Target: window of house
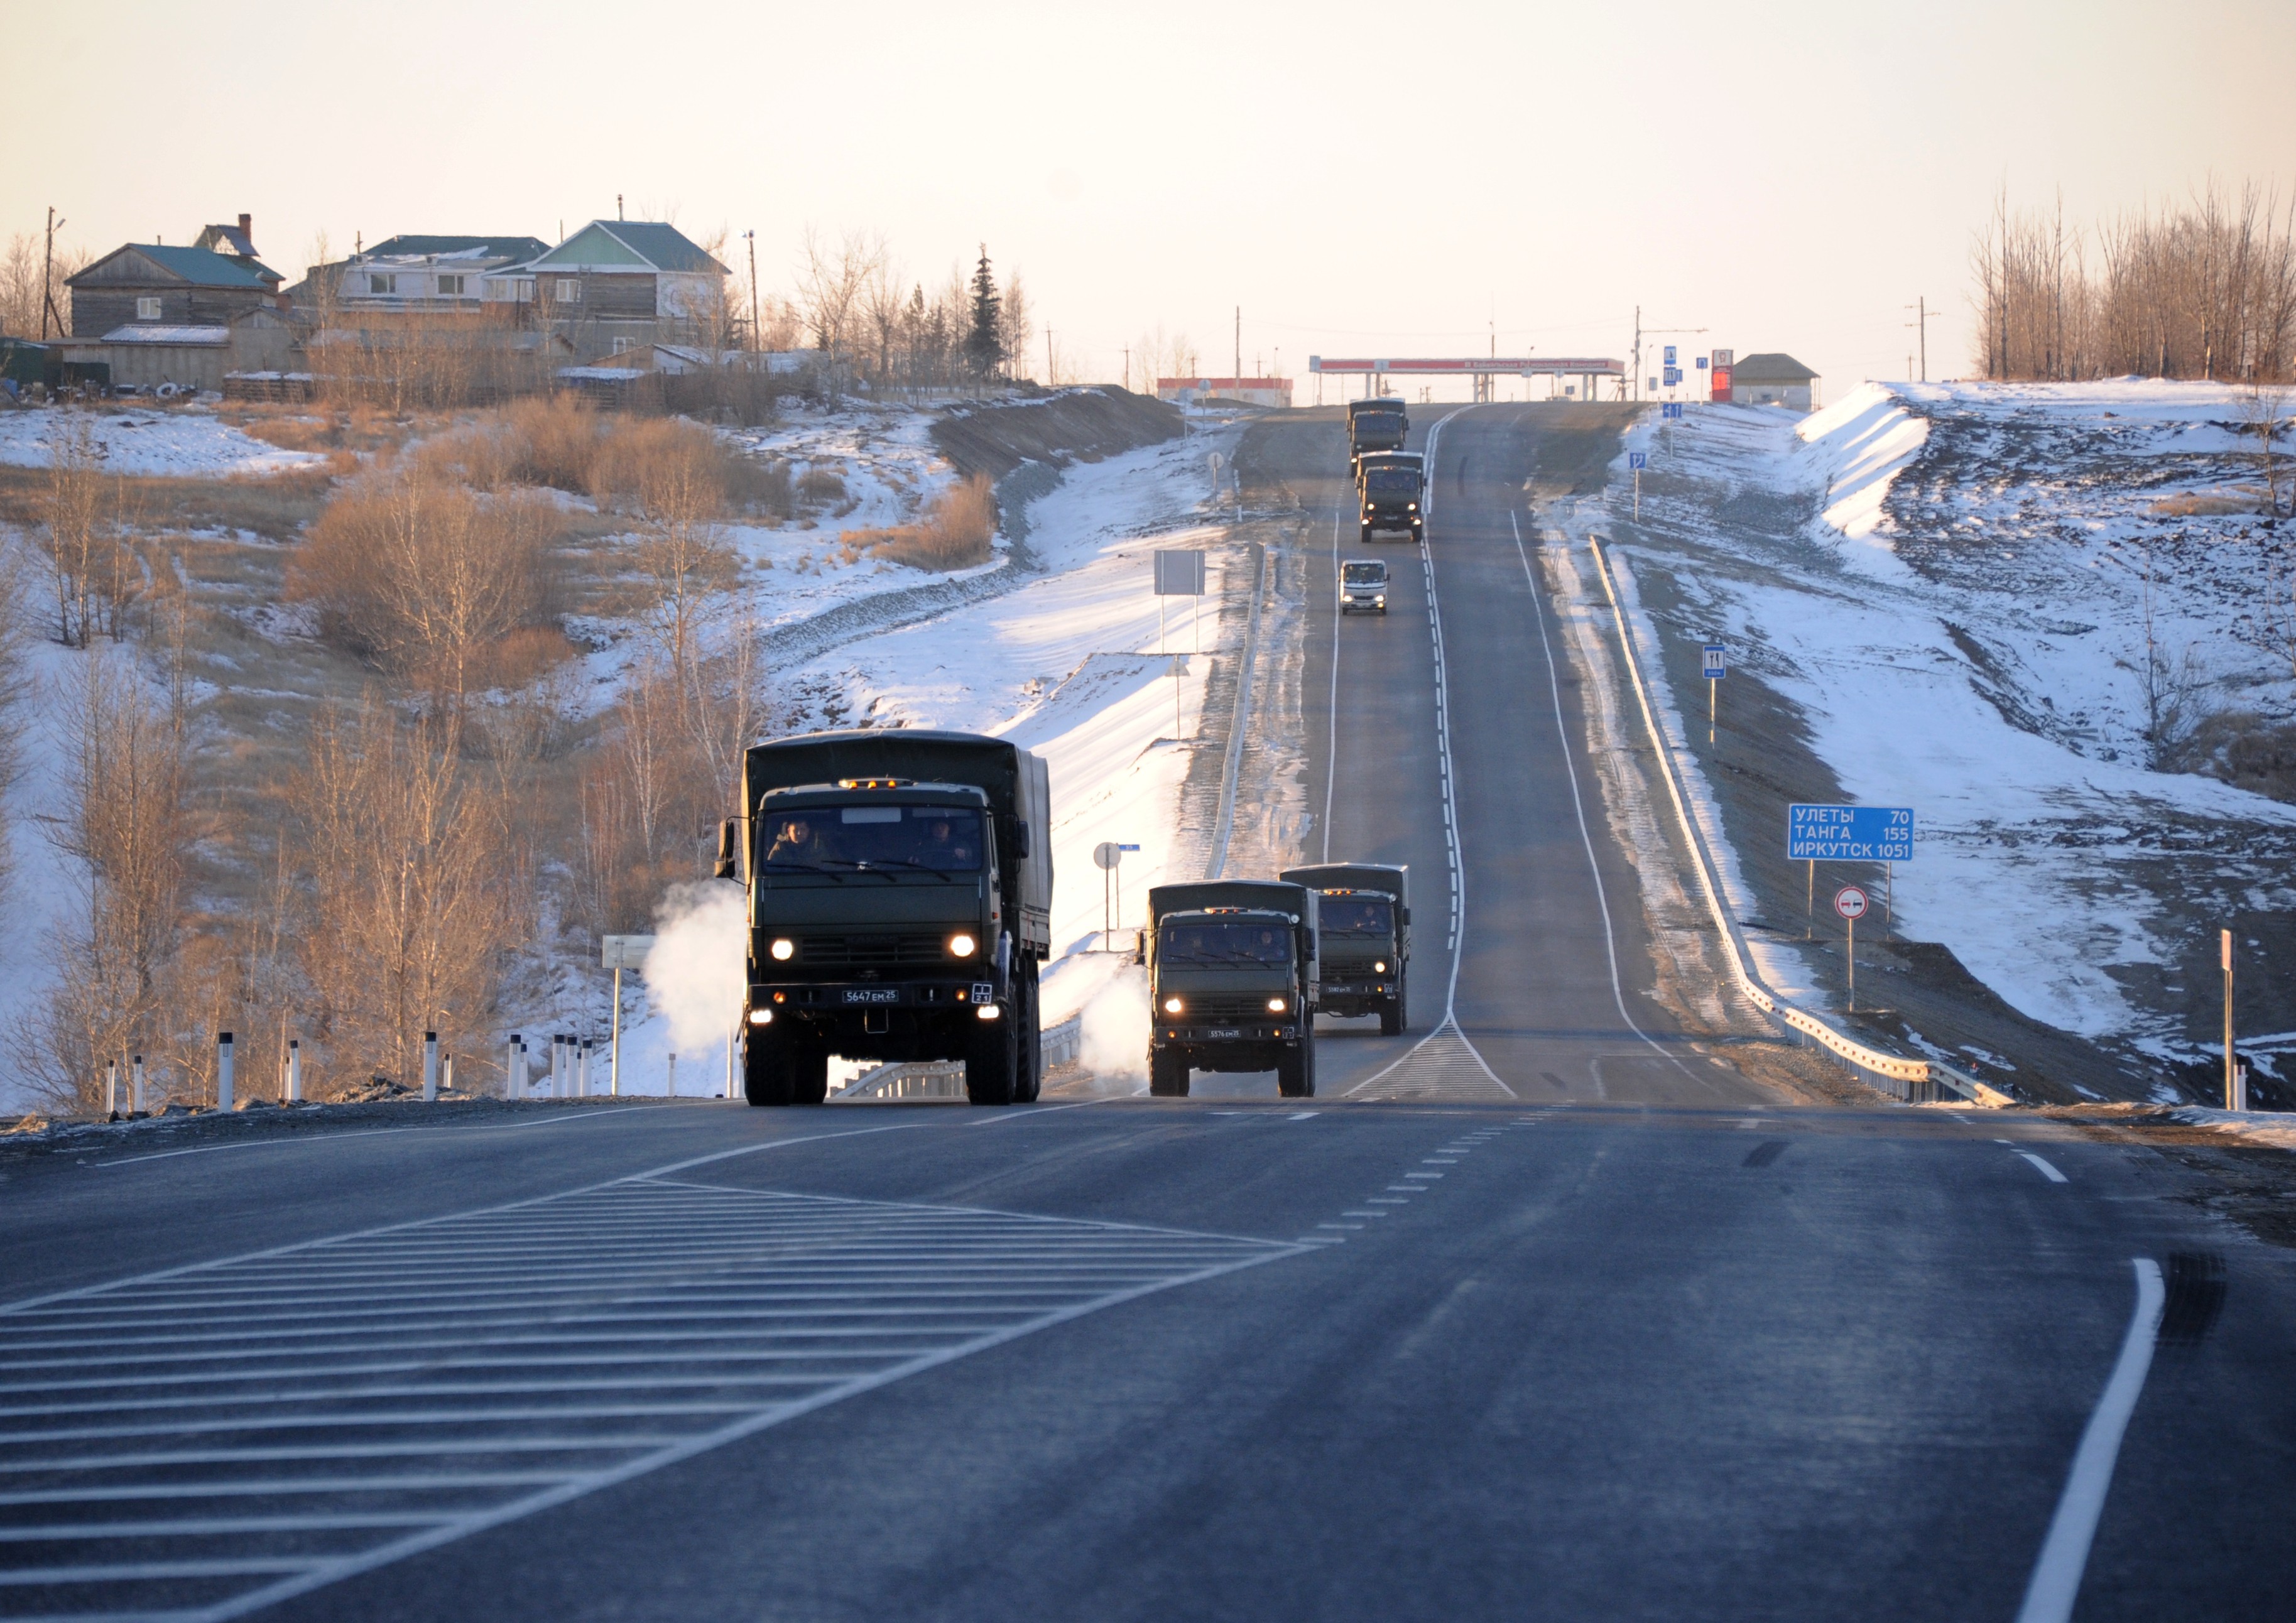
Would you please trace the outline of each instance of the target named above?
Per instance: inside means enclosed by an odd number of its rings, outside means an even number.
[[[634,346],[635,340],[626,337],[617,337],[612,340],[612,353],[617,356],[627,353]]]
[[[464,293],[465,276],[459,275],[440,275],[438,278],[438,291],[440,296],[459,297]]]
[[[578,302],[580,296],[580,283],[575,278],[560,278],[555,281],[554,298],[561,302]]]
[[[162,315],[162,300],[156,297],[139,297],[136,300],[136,316],[139,320],[154,321],[160,319]]]
[[[368,292],[372,295],[391,295],[396,293],[396,275],[383,274],[370,274],[368,278],[369,285]]]

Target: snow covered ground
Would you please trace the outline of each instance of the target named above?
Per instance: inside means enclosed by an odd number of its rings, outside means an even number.
[[[2126,381],[2067,386],[1869,385],[1814,417],[1736,406],[1697,408],[1678,423],[1644,420],[1624,447],[1650,454],[1636,545],[1622,455],[1604,513],[1584,503],[1567,521],[1576,534],[1615,523],[1629,600],[1637,567],[1663,568],[1692,626],[1660,627],[1636,602],[1646,658],[1663,635],[1711,638],[1801,712],[1811,747],[1854,802],[1915,807],[1919,858],[1896,871],[1897,908],[1911,936],[1946,943],[1971,971],[2028,1017],[2169,1061],[2191,1060],[2183,975],[2210,921],[2296,907],[2296,807],[2206,776],[2152,766],[2213,714],[2244,711],[2275,722],[2296,714],[2295,650],[2278,647],[2265,596],[2276,568],[2287,592],[2294,526],[2267,524],[2257,508],[2262,487],[2241,391],[2223,386]],[[1784,988],[1808,987],[1791,944],[1758,946]],[[1677,710],[1669,719],[1685,768],[1711,800]],[[1760,910],[1740,880],[1735,903],[1748,917]]]
[[[88,425],[94,448],[106,471],[127,475],[211,478],[275,472],[324,462],[321,455],[282,449],[251,438],[197,406],[161,409],[86,410],[30,408],[0,411],[0,463],[42,468],[51,463],[59,435],[76,423]]]

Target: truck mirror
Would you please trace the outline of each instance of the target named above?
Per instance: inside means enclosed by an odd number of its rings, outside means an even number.
[[[1144,965],[1146,939],[1144,930],[1136,930],[1136,949],[1134,961],[1136,964]]]
[[[739,876],[739,832],[742,819],[727,818],[721,824],[718,856],[713,873],[714,877],[720,880],[736,880]]]
[[[1410,910],[1406,906],[1399,909],[1399,922],[1404,925],[1408,926],[1411,922],[1411,914]]]
[[[1029,826],[1027,822],[1016,820],[1013,824],[1013,840],[1016,857],[1025,859],[1030,856],[1030,843]]]

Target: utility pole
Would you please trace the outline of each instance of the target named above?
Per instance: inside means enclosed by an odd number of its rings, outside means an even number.
[[[1634,398],[1639,399],[1643,371],[1641,360],[1640,339],[1641,334],[1639,305],[1635,309],[1635,335],[1632,352],[1634,373],[1631,382]]]
[[[48,339],[51,316],[55,314],[53,294],[53,243],[55,232],[63,222],[57,219],[52,205],[48,209],[43,281],[43,300],[41,315],[41,337],[43,343]],[[59,314],[54,319],[59,333],[63,324]]]
[[[759,309],[755,253],[755,232],[751,229],[744,233],[748,247],[752,311],[751,340],[750,347],[753,351],[761,350],[762,345],[759,321]]]
[[[1047,374],[1046,381],[1047,387],[1057,386],[1054,373],[1054,330],[1047,326],[1046,332],[1047,349]]]
[[[1925,306],[1925,296],[1918,296],[1916,305],[1904,307],[1915,310],[1917,314],[1917,322],[1905,324],[1909,328],[1917,329],[1919,333],[1919,376],[1921,381],[1926,382],[1926,323],[1939,314],[1927,311]]]
[[[1234,364],[1234,375],[1236,391],[1240,398],[1242,391],[1241,354],[1240,339],[1241,310],[1237,306],[1235,312]]]
[[[1123,350],[1124,365],[1123,378],[1123,387],[1129,391],[1129,348],[1127,345]]]

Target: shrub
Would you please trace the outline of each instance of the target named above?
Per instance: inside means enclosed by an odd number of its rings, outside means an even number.
[[[797,481],[797,494],[802,499],[809,503],[824,504],[843,501],[848,497],[848,488],[841,477],[834,471],[824,468],[809,468]]]
[[[927,502],[914,524],[885,529],[849,531],[841,538],[849,551],[866,551],[913,568],[946,570],[972,567],[988,561],[998,521],[994,489],[986,475],[978,475],[944,490]]]

